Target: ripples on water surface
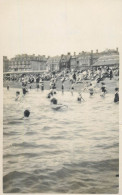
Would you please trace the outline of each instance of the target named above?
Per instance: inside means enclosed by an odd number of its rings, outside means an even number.
[[[107,94],[105,98],[101,98],[99,94],[95,94],[94,98],[89,98],[88,94],[84,92],[83,96],[86,101],[80,104],[76,102],[77,94],[74,94],[72,97],[70,92],[65,92],[63,96],[60,91],[57,95],[59,102],[68,105],[68,109],[57,111],[52,110],[50,106],[49,99],[46,99],[47,91],[42,92],[34,90],[31,91],[24,97],[22,103],[15,101],[15,93],[17,89],[10,89],[10,91],[4,90],[4,110],[3,149],[4,147],[3,154],[3,192],[30,193],[111,193],[118,193],[118,177],[116,177],[119,171],[118,169],[119,163],[119,151],[118,147],[119,129],[118,114],[119,105],[113,103],[113,94]],[[21,120],[23,112],[26,108],[30,108],[31,114],[29,118]]]

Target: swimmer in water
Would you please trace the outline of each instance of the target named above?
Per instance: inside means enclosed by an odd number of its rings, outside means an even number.
[[[52,98],[51,101],[51,103],[56,105],[58,101],[57,100],[56,98]]]
[[[32,85],[30,85],[29,89],[30,87],[30,91],[32,89]]]
[[[30,114],[30,111],[29,110],[25,110],[24,113],[24,117],[28,118]]]
[[[107,94],[106,86],[104,82],[100,83],[102,84],[101,91],[101,95],[99,96],[104,97],[105,97],[106,92]]]
[[[62,81],[62,95],[64,92],[64,83]]]
[[[72,83],[71,88],[71,93],[73,96],[74,87],[74,83]]]
[[[58,104],[58,103],[57,99],[53,97],[51,100],[51,105],[52,103],[51,107],[52,109],[57,110],[62,109],[60,108],[68,107],[66,105]]]
[[[90,87],[87,89],[89,89],[90,97],[93,96],[94,92],[94,90],[92,84],[90,82]]]
[[[53,97],[53,90],[50,90],[49,94],[48,92],[47,98],[51,98],[52,95]]]
[[[115,88],[115,94],[114,101],[115,103],[119,103],[119,88]]]
[[[82,100],[85,101],[83,98],[81,93],[79,93],[79,95],[77,99],[78,102],[81,102]]]
[[[57,93],[55,88],[53,91],[53,95],[56,95]]]
[[[18,91],[17,90],[16,95],[15,101],[18,101],[20,98],[20,92]]]
[[[42,80],[41,85],[41,89],[43,92],[44,88],[44,82]]]
[[[22,88],[23,94],[24,96],[28,91],[26,87],[24,87]]]
[[[9,86],[7,86],[7,90],[9,90]]]

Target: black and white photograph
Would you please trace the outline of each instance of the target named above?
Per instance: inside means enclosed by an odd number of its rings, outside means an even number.
[[[3,115],[2,120],[3,126],[1,130],[2,137],[1,141],[2,149],[2,186],[1,193],[10,194],[35,194],[118,194],[121,192],[120,187],[120,168],[119,157],[120,153],[119,140],[120,135],[119,130],[120,126],[119,119],[120,68],[120,58],[121,54],[120,45],[120,40],[122,37],[122,0],[19,0],[0,0],[0,22],[1,26],[0,41],[2,58],[2,66],[1,76],[2,84],[1,88],[3,95]]]

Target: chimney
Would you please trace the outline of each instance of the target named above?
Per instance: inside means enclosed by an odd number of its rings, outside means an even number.
[[[68,52],[67,55],[70,55],[70,52]]]
[[[98,49],[97,48],[96,53],[98,53]]]
[[[7,60],[7,56],[3,56],[3,60]]]
[[[74,57],[76,54],[76,52],[74,52]]]
[[[116,49],[117,53],[118,51],[118,46]]]

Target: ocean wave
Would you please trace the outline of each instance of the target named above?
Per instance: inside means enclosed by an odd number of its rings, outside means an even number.
[[[3,155],[4,160],[6,158],[16,157],[23,156],[30,158],[38,156],[40,154],[34,153],[20,153],[16,154],[7,154]]]

